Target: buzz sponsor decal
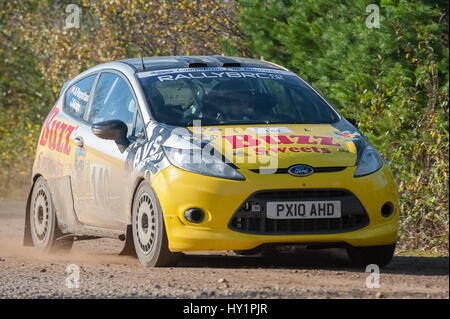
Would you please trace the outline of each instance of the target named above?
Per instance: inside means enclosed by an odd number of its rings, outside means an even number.
[[[203,127],[196,125],[191,128],[193,141],[200,141],[201,145],[209,145],[226,156],[224,160],[238,164],[243,163],[259,163],[260,167],[277,170],[279,158],[290,158],[294,155],[315,156],[321,156],[330,157],[337,154],[337,152],[356,153],[354,143],[350,141],[344,141],[343,137],[330,136],[333,130],[323,129],[314,133],[309,129],[304,129],[300,127],[276,126],[232,127],[217,127],[221,131],[211,130],[211,127]]]
[[[69,138],[72,133],[77,127],[61,120],[56,118],[59,112],[59,108],[54,107],[46,119],[44,123],[39,142],[39,145],[48,147],[50,149],[66,155],[70,154],[71,147]]]

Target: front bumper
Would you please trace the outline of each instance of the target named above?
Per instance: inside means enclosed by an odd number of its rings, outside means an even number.
[[[156,192],[163,210],[170,251],[243,250],[252,249],[263,244],[276,243],[345,243],[355,246],[371,246],[392,244],[397,240],[399,209],[398,198],[395,181],[389,168],[385,165],[378,171],[368,176],[353,178],[356,167],[351,167],[339,172],[319,173],[304,177],[294,177],[287,174],[260,174],[245,170],[240,170],[246,177],[246,181],[235,181],[205,176],[187,172],[171,166],[163,170],[152,179],[152,186]],[[230,221],[237,210],[252,194],[264,190],[292,190],[295,189],[343,189],[353,193],[363,206],[369,218],[367,226],[354,230],[341,232],[308,234],[255,234],[236,231],[230,228]],[[191,223],[184,218],[184,212],[191,208],[201,208],[205,213],[205,219],[199,224]],[[394,204],[394,211],[390,217],[381,216],[381,208],[386,201]]]

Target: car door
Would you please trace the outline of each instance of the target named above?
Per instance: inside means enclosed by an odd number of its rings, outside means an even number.
[[[81,145],[78,158],[83,158],[84,174],[86,180],[85,189],[74,190],[74,197],[75,209],[78,217],[83,223],[94,226],[116,229],[122,229],[127,222],[127,214],[124,213],[126,209],[128,188],[126,180],[125,163],[128,154],[129,148],[121,152],[115,141],[103,139],[95,135],[91,129],[92,124],[110,120],[121,120],[127,125],[128,129],[127,139],[133,140],[134,129],[138,108],[134,92],[126,77],[117,71],[101,72],[96,84],[88,110],[85,116],[86,124],[80,125],[75,137]]]
[[[74,208],[78,207],[83,204],[77,199],[87,197],[89,179],[88,180],[85,168],[85,149],[79,146],[78,139],[80,132],[84,131],[87,123],[84,119],[92,93],[98,73],[92,73],[83,77],[71,85],[64,93],[62,104],[62,112],[56,116],[65,123],[58,126],[64,125],[71,131],[66,134],[67,141],[64,150],[70,160],[67,161],[68,167],[68,173],[71,179],[72,194],[74,195]],[[53,171],[57,172],[59,167],[52,167]],[[79,220],[83,220],[83,216],[77,216]],[[59,110],[53,109],[53,114]]]

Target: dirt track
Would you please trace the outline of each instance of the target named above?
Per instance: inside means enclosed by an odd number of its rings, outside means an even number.
[[[449,257],[425,257],[395,256],[390,265],[381,271],[380,288],[366,288],[366,279],[369,274],[349,267],[345,252],[338,250],[312,250],[301,249],[294,255],[281,257],[276,259],[236,256],[233,252],[209,253],[199,253],[186,255],[177,267],[152,269],[142,267],[137,259],[117,255],[121,248],[121,242],[117,240],[102,239],[74,243],[73,251],[65,255],[40,256],[33,248],[22,247],[24,201],[0,200],[0,298],[221,298],[427,298],[449,298]],[[80,287],[69,289],[66,285],[66,266],[74,263],[80,267]]]

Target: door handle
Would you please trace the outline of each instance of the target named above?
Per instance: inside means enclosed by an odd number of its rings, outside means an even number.
[[[74,138],[74,141],[77,146],[81,148],[82,147],[84,146],[84,141],[83,137],[79,136],[78,136]]]

